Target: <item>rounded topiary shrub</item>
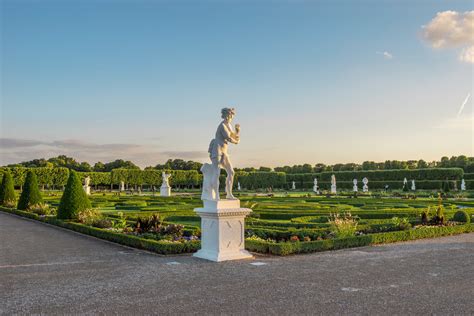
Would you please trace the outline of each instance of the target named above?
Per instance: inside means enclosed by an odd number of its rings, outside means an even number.
[[[455,213],[453,217],[453,220],[459,222],[470,223],[471,221],[471,219],[469,215],[466,211],[460,210]]]
[[[62,219],[73,219],[77,218],[78,212],[91,208],[91,204],[83,188],[79,177],[75,171],[70,170],[70,172],[68,180],[58,208],[57,218]]]
[[[0,205],[6,206],[8,207],[12,207],[15,205],[16,197],[14,189],[14,184],[13,179],[10,172],[6,170],[3,175],[2,184],[1,182],[0,189]]]
[[[36,175],[33,171],[29,170],[26,176],[25,182],[23,186],[23,190],[19,199],[17,208],[20,210],[27,210],[30,206],[42,204],[43,200],[39,189]]]

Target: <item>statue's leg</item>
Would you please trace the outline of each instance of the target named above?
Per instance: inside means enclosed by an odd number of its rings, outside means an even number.
[[[235,199],[234,195],[233,197],[232,189],[234,178],[235,173],[233,169],[232,165],[228,157],[229,156],[225,156],[223,160],[223,165],[225,169],[227,174],[226,181],[226,198],[229,199]]]
[[[219,163],[217,158],[213,158],[215,159],[212,159],[212,166],[211,185],[211,194],[213,199],[218,200],[219,200],[219,184],[220,168]]]

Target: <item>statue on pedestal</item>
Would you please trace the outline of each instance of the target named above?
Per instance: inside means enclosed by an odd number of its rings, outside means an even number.
[[[160,188],[160,195],[163,196],[171,196],[171,188],[169,183],[169,179],[171,176],[171,174],[167,174],[166,172],[162,172],[162,184]]]
[[[90,176],[87,176],[84,180],[84,184],[83,188],[87,195],[90,195],[90,183],[91,179]]]
[[[216,132],[215,137],[210,143],[208,150],[212,164],[204,164],[201,169],[203,176],[203,190],[201,198],[204,200],[219,200],[219,179],[221,167],[226,170],[227,175],[225,187],[226,199],[235,199],[232,193],[232,188],[235,174],[227,150],[229,143],[238,144],[240,141],[240,125],[236,123],[235,130],[231,123],[235,115],[235,108],[225,108],[221,110],[221,116],[223,120],[219,125]]]
[[[464,179],[462,179],[461,184],[461,191],[465,191],[466,189],[466,184]]]
[[[363,183],[363,192],[367,192],[369,191],[368,184],[369,181],[368,180],[365,176],[362,181]]]
[[[415,180],[412,180],[411,190],[413,191],[417,191],[416,190]]]
[[[357,179],[353,179],[353,192],[358,192],[358,184],[357,186],[358,182]]]
[[[334,174],[331,177],[331,193],[335,194],[337,193],[336,178]]]
[[[319,192],[318,181],[316,177],[314,180],[313,191],[314,193],[319,194]]]
[[[238,259],[252,258],[252,256],[245,248],[245,217],[249,215],[253,210],[241,207],[240,200],[235,198],[232,193],[232,189],[234,178],[234,171],[227,151],[228,143],[238,144],[240,140],[240,126],[235,124],[235,130],[231,123],[235,113],[234,108],[224,108],[221,112],[223,120],[218,126],[215,137],[211,142],[208,150],[212,164],[207,163],[203,164],[201,170],[203,174],[203,183],[201,199],[203,200],[203,208],[195,208],[195,212],[201,217],[201,249],[193,255],[200,258],[217,262]],[[225,169],[227,174],[225,189],[226,195],[226,199],[220,199],[219,194],[219,177],[221,168]],[[238,189],[240,190],[240,183],[238,183]]]

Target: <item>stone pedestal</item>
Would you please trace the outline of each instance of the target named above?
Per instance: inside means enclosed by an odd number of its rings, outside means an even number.
[[[367,185],[364,185],[363,188],[363,192],[367,193],[369,190]]]
[[[336,185],[331,185],[331,193],[336,194],[337,193],[337,189]]]
[[[250,214],[253,210],[240,207],[240,200],[235,199],[231,200],[203,200],[205,206],[194,210],[201,218],[201,248],[194,256],[200,258],[217,262],[241,259],[253,258],[252,254],[245,250],[244,221],[245,217]]]
[[[85,190],[86,195],[90,195],[91,194],[90,191],[90,186],[83,186],[84,192]]]
[[[167,197],[171,196],[171,187],[167,186],[161,186],[160,189],[160,195],[163,196]]]

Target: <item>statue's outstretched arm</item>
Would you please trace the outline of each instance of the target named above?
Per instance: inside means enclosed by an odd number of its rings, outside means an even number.
[[[228,141],[235,144],[238,144],[240,140],[240,137],[226,126],[224,124],[223,126],[223,130],[224,138]]]

